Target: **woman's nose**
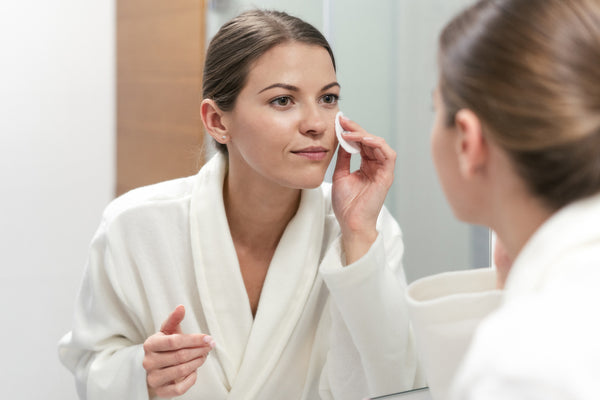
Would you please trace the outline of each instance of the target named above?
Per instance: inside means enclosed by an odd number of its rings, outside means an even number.
[[[317,106],[307,106],[303,111],[303,115],[301,116],[300,127],[300,132],[305,135],[320,135],[324,133],[327,127],[326,113]]]

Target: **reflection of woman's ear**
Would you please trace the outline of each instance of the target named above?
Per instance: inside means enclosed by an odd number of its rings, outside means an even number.
[[[483,134],[481,121],[474,112],[468,109],[462,109],[457,112],[455,119],[455,125],[458,133],[456,147],[460,171],[464,178],[473,178],[485,169],[488,157],[488,145]]]
[[[218,142],[224,144],[229,141],[229,137],[228,130],[225,124],[224,117],[224,113],[218,106],[214,100],[210,99],[204,99],[201,104],[201,116],[206,132]]]

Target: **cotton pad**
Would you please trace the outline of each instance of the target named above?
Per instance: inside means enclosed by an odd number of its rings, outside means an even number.
[[[345,151],[351,154],[355,154],[359,153],[361,149],[359,144],[355,142],[349,142],[345,140],[342,136],[342,132],[344,132],[343,127],[342,129],[339,119],[344,114],[340,111],[336,114],[335,121],[335,129],[337,138],[340,144]]]

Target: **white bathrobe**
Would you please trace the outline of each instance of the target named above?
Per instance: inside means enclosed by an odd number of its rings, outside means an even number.
[[[430,382],[435,400],[559,400],[596,400],[600,398],[600,194],[564,207],[542,225],[529,240],[515,261],[505,286],[499,306],[494,301],[487,303],[490,313],[478,326],[468,351],[457,370],[448,393],[443,385],[434,389],[435,383]],[[490,290],[486,294],[485,289],[490,287],[490,279],[484,279],[477,290],[465,290],[462,295],[463,311],[473,307],[482,308],[481,298],[488,296],[493,298],[497,292]],[[435,300],[431,297],[410,300],[412,314],[422,316],[422,308],[433,301],[443,304],[453,296],[441,296]],[[417,335],[432,320],[416,319],[414,328]],[[441,336],[430,335],[434,342],[422,343],[429,338],[418,336],[419,346],[434,346]],[[452,336],[456,336],[462,321],[454,318]],[[431,367],[435,376],[444,373],[435,366],[425,366],[426,374]],[[478,291],[471,305],[466,305],[468,298]],[[469,338],[469,329],[463,329],[462,334]],[[439,288],[444,285],[441,280],[433,283]],[[451,338],[445,342],[448,347],[453,347]],[[453,375],[455,371],[451,369],[445,373]],[[494,274],[489,269],[481,273]],[[478,324],[467,324],[470,329]],[[423,286],[416,292],[423,293]]]
[[[59,343],[60,360],[75,374],[79,396],[83,399],[147,399],[146,374],[142,366],[144,340],[160,329],[161,324],[179,303],[187,307],[182,332],[210,334],[218,344],[199,371],[196,383],[181,399],[231,400],[302,399],[355,399],[409,389],[420,384],[404,298],[405,280],[401,262],[403,250],[400,231],[395,221],[384,208],[378,221],[378,238],[366,255],[345,268],[338,225],[332,210],[329,185],[303,191],[298,211],[285,230],[271,262],[254,320],[250,307],[224,210],[222,190],[226,167],[226,158],[217,154],[195,176],[166,182],[135,190],[117,199],[106,208],[101,225],[94,238],[75,312],[73,328]]]

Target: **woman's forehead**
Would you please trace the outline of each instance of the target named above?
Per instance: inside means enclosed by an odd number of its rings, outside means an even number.
[[[258,58],[250,67],[247,82],[247,86],[265,87],[277,83],[284,83],[294,85],[314,85],[321,87],[337,79],[331,57],[326,49],[317,45],[312,45],[296,42],[288,42],[276,46],[270,49]]]

